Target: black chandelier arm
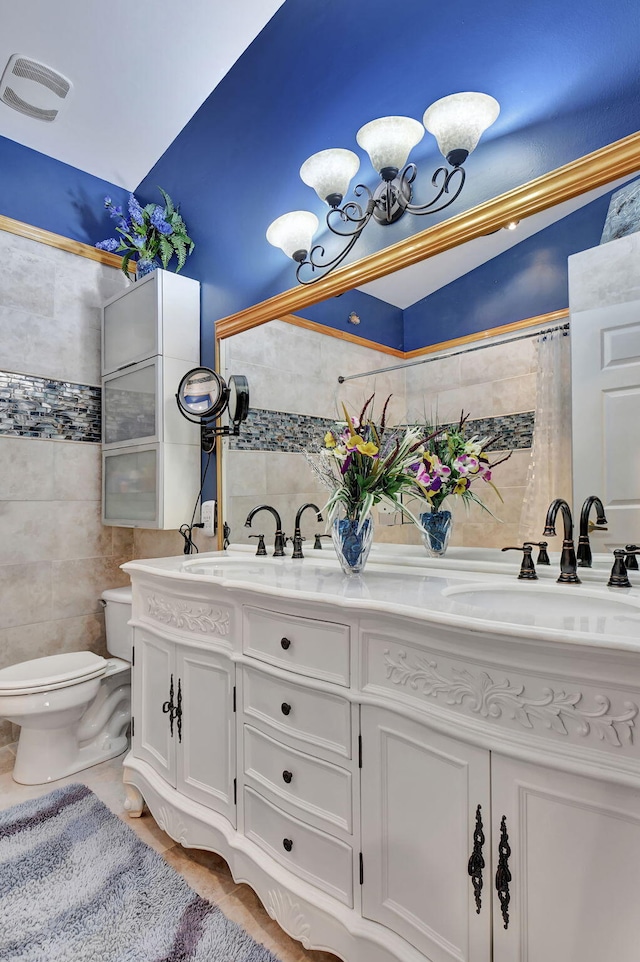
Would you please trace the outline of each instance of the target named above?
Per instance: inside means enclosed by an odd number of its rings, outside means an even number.
[[[345,259],[357,241],[369,218],[367,218],[359,229],[350,236],[348,242],[342,250],[331,260],[323,262],[317,259],[324,256],[325,252],[323,245],[315,245],[305,260],[300,263],[296,271],[296,277],[299,283],[303,285],[311,284],[335,270]],[[304,268],[310,268],[310,276],[306,280],[302,275]]]
[[[432,185],[438,189],[436,196],[428,203],[421,205],[407,204],[406,209],[409,213],[418,215],[422,214],[439,212],[453,203],[459,196],[464,186],[466,175],[464,167],[455,167],[451,169],[444,167],[440,167],[434,173],[432,179]],[[406,182],[411,184],[415,176],[415,165],[409,165],[402,173],[401,178],[403,182],[410,166],[414,168],[412,178]],[[438,204],[445,194],[447,198],[444,203]],[[458,180],[457,185],[454,179],[457,174]],[[453,191],[449,192],[453,181]]]
[[[364,211],[359,203],[353,201],[349,201],[341,207],[333,208],[327,213],[326,220],[327,226],[331,232],[339,236],[350,237],[355,234],[359,235],[371,218],[376,204],[371,190],[364,185],[357,185],[353,192],[358,196],[365,192],[368,197],[366,207]],[[352,229],[340,230],[332,224],[332,220],[348,225],[354,225]]]

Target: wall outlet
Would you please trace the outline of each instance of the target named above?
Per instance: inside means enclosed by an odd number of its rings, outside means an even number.
[[[216,532],[216,500],[211,500],[202,503],[201,508],[201,521],[204,526],[202,530],[203,535],[210,537],[214,536]]]

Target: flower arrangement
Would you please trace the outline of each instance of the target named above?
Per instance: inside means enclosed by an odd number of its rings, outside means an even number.
[[[165,270],[168,266],[169,262],[174,255],[178,257],[176,272],[180,271],[195,246],[186,231],[186,226],[178,210],[167,193],[159,187],[160,192],[165,202],[164,206],[152,203],[142,207],[133,194],[129,196],[127,217],[120,206],[115,205],[110,197],[105,197],[104,204],[111,217],[116,223],[115,229],[119,237],[114,237],[98,242],[95,246],[99,249],[115,253],[123,253],[121,268],[127,277],[130,258],[135,257],[138,263],[145,262],[156,265],[158,258]]]
[[[439,512],[445,499],[450,496],[462,497],[463,501],[478,503],[484,510],[489,511],[471,487],[473,482],[481,479],[492,487],[502,502],[500,493],[492,480],[492,472],[496,465],[510,458],[511,452],[491,463],[485,452],[498,440],[499,436],[480,438],[476,436],[466,438],[466,423],[469,417],[463,413],[457,426],[434,431],[431,426],[426,426],[427,439],[420,459],[414,459],[411,469],[414,475],[417,494],[427,499],[432,511]]]
[[[331,524],[342,507],[346,520],[357,523],[357,531],[361,530],[373,507],[381,502],[408,515],[414,523],[419,523],[402,502],[401,495],[410,492],[416,482],[411,467],[423,453],[423,432],[418,427],[386,428],[386,415],[391,395],[387,398],[379,421],[374,421],[372,409],[374,394],[365,403],[358,417],[351,417],[343,404],[345,420],[324,435],[324,452],[319,456],[307,456],[319,479],[333,491],[325,507]]]

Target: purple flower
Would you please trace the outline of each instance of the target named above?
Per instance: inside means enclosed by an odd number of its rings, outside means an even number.
[[[113,252],[118,248],[119,244],[118,240],[114,238],[110,238],[103,241],[96,243],[95,248],[106,251]]]
[[[151,223],[158,231],[160,233],[167,236],[173,232],[171,225],[164,219],[164,209],[157,205],[156,205],[150,216]]]
[[[146,238],[140,235],[132,234],[132,240],[134,245],[137,249],[141,249],[145,246],[145,242]]]
[[[121,218],[117,225],[117,229],[124,231],[129,233],[131,229],[130,223],[125,218]]]
[[[107,196],[104,199],[104,206],[107,208],[111,206],[112,202],[112,201],[111,197]]]
[[[139,203],[133,194],[130,194],[128,204],[128,210],[132,221],[140,225],[144,224],[144,218],[142,209]]]
[[[109,210],[110,217],[115,220],[123,217],[123,211],[121,206],[114,206],[112,205]]]

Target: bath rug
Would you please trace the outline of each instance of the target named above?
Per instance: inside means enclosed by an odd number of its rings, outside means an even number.
[[[0,959],[4,962],[216,962],[278,962],[275,956],[217,908],[196,894],[159,854],[145,844],[84,785],[74,784],[0,812]]]

